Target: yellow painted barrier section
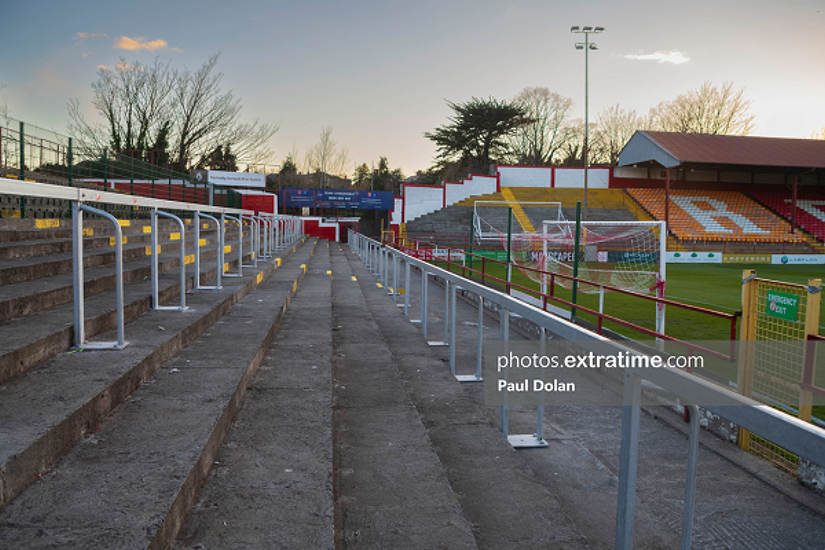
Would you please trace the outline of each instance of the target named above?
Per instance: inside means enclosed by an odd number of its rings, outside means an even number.
[[[199,241],[199,245],[201,246],[205,246],[206,244],[206,239],[200,239]]]
[[[82,235],[85,237],[90,237],[94,235],[94,229],[92,228],[84,228],[83,231]]]
[[[36,227],[40,229],[53,228],[59,228],[60,223],[58,219],[36,219],[35,222]]]
[[[224,263],[224,267],[223,268],[224,272],[228,272],[229,270],[229,263]]]
[[[150,225],[148,226],[143,226],[143,228],[142,229],[144,234],[151,234],[151,227]]]
[[[174,233],[171,233],[170,236],[170,240],[174,241],[179,240],[180,240],[180,233],[176,233],[178,232]]]
[[[353,281],[357,281],[357,280],[356,276],[353,276],[351,277]]]
[[[228,253],[231,252],[232,248],[231,245],[226,245],[224,248],[224,253]]]
[[[263,272],[259,272],[256,278],[257,284],[259,284],[262,282],[263,278]]]
[[[255,257],[255,253],[253,250],[251,253],[251,257],[254,261]]]
[[[1,213],[0,214],[1,214],[3,218],[14,218],[18,219],[21,218],[21,213],[19,209],[3,209]]]
[[[146,246],[145,249],[145,254],[148,256],[152,255],[151,254],[151,246]],[[157,247],[157,253],[160,254],[161,252],[161,247],[159,244]]]
[[[110,237],[110,246],[114,247],[116,244],[116,238],[114,237]],[[127,244],[128,240],[128,237],[124,236],[122,238],[122,243],[123,245]]]
[[[185,263],[186,265],[194,263],[195,259],[195,258],[194,254],[190,255],[186,255],[185,258]]]
[[[281,263],[281,259],[280,258],[276,258],[276,263],[277,267],[280,267]]]
[[[379,288],[383,288],[382,284],[380,283],[376,283],[376,284]]]
[[[297,285],[298,283],[297,278],[293,283],[293,287],[292,291],[294,294],[297,290]]]
[[[131,223],[131,221],[129,220],[118,220],[119,225],[122,227],[130,227]]]
[[[304,274],[306,274],[306,264],[301,264],[301,266],[300,266],[303,271]]]
[[[332,275],[332,271],[328,270],[327,273],[328,275]]]

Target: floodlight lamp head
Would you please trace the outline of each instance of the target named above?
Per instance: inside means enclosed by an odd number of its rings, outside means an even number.
[[[575,46],[576,49],[579,50],[583,50],[584,48],[584,43],[576,43]]]
[[[589,49],[592,50],[598,50],[598,48],[596,44],[591,42],[589,45]]]
[[[604,31],[606,29],[603,27],[596,26],[598,27],[595,27],[593,32],[595,33],[599,33]]]
[[[572,33],[579,32],[580,27],[578,26],[572,26],[570,30]]]
[[[593,31],[593,27],[591,26],[584,26],[582,29],[583,32],[591,32]]]

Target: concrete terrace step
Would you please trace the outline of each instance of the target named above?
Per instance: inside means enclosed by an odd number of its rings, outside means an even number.
[[[36,311],[27,311],[25,316],[12,318],[0,323],[0,332],[4,336],[0,341],[0,384],[7,381],[54,355],[68,350],[73,344],[73,289],[64,279],[62,286],[43,291],[35,300],[31,295],[22,297],[10,295],[18,285],[3,288],[3,295],[9,297],[0,304],[0,308],[31,307],[34,302]],[[116,327],[115,306],[114,275],[111,268],[101,268],[99,279],[87,277],[85,288],[91,290],[85,300],[85,334],[88,339]],[[151,284],[147,257],[141,262],[124,264],[126,281],[131,280],[131,284],[124,284],[124,320],[128,322],[149,310],[151,306]],[[162,256],[159,260],[159,299],[162,304],[179,296],[178,255],[173,253],[171,258]],[[217,267],[212,259],[216,257],[216,251],[202,253],[200,279],[203,285],[216,278]],[[194,274],[191,267],[185,284],[188,290],[194,287]],[[20,286],[29,289],[44,283],[35,281]],[[238,265],[236,259],[227,262],[231,271]],[[47,283],[55,287],[54,280]]]
[[[0,405],[0,424],[6,444],[1,446],[4,499],[9,500],[29,481],[37,481],[0,513],[0,548],[169,548],[211,465],[246,388],[274,334],[315,245],[315,240],[296,249],[278,269],[274,263],[242,279],[228,280],[222,290],[197,292],[187,313],[152,311],[129,325],[135,341],[121,352],[87,352],[64,355],[3,387]]]
[[[397,361],[364,297],[372,291],[386,299],[386,291],[379,289],[360,263],[353,264],[348,261],[349,249],[334,246],[332,250],[333,290],[333,450],[337,548],[354,548],[454,549],[476,547],[471,525],[463,515],[461,507],[428,436],[424,423],[408,391]],[[385,307],[397,314],[397,308],[389,301]]]
[[[321,241],[260,369],[251,381],[243,404],[228,434],[212,471],[174,547],[179,550],[205,548],[259,548],[334,549],[332,477],[331,370],[332,346],[330,247],[338,244]]]
[[[72,272],[72,247],[71,240],[54,240],[53,250],[43,254],[33,254],[40,250],[36,244],[14,242],[18,250],[13,257],[5,259],[0,267],[0,286],[4,286],[65,273]],[[115,263],[114,237],[110,236],[87,237],[83,238],[84,250],[84,267],[93,267]],[[123,247],[124,260],[145,256],[145,248],[151,244],[151,234],[142,232],[131,234],[123,233],[126,241]],[[159,228],[159,242],[169,241],[173,242],[181,240],[176,225],[173,229],[169,226]],[[213,227],[212,231],[202,230],[201,238],[214,243],[216,233]],[[237,235],[237,231],[226,233],[233,238]],[[5,235],[7,231],[0,231],[0,235]],[[41,239],[49,238],[41,235]],[[24,250],[27,246],[30,250]]]
[[[548,491],[526,463],[520,452],[513,449],[486,410],[472,399],[465,388],[450,373],[449,367],[435,352],[447,348],[432,348],[386,294],[379,290],[356,254],[347,254],[350,264],[362,287],[364,298],[376,325],[379,337],[385,341],[392,355],[393,365],[426,430],[427,436],[457,497],[464,516],[471,525],[478,548],[544,548],[591,549],[586,537],[572,520],[559,500]],[[429,309],[431,326],[430,333],[441,334],[442,317],[437,317],[438,305],[444,300],[434,299]],[[469,341],[461,341],[463,351],[475,349],[475,327]],[[487,338],[496,338],[499,330],[490,323]],[[420,288],[420,278],[414,276],[411,282],[413,289]],[[416,300],[411,303],[411,312],[421,311]],[[461,309],[472,309],[465,304],[461,304]],[[473,311],[468,318],[477,318]]]
[[[73,297],[73,286],[72,259],[69,253],[67,257],[45,262],[13,267],[1,271],[13,273],[13,277],[24,279],[13,284],[0,285],[0,322],[23,316],[72,301]],[[113,251],[84,256],[84,295],[89,296],[115,288],[115,274],[114,269],[115,255]],[[123,249],[124,285],[151,276],[150,258],[151,254],[150,240],[144,245],[132,245]],[[180,266],[179,253],[181,244],[180,240],[160,240],[159,270],[163,272]],[[206,241],[201,253],[201,264],[217,257],[214,238],[200,239]],[[234,240],[232,245],[226,244],[226,259],[231,258],[231,251],[237,246]],[[193,255],[194,243],[186,243]]]

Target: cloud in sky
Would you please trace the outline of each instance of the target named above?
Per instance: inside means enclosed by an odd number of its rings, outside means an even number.
[[[641,54],[635,55],[631,54],[622,56],[626,59],[637,60],[650,60],[657,61],[660,63],[670,63],[675,65],[689,62],[691,60],[681,52],[671,51],[658,51],[652,54]]]
[[[164,40],[160,39],[149,41],[141,37],[133,38],[122,36],[115,40],[114,48],[132,51],[138,51],[144,49],[153,52],[160,50],[167,49],[174,51],[181,51],[176,48],[169,48],[168,43]]]
[[[107,34],[103,33],[87,33],[79,32],[74,35],[74,39],[96,39],[109,38]]]

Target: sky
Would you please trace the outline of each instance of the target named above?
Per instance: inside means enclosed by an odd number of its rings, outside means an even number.
[[[476,97],[509,100],[526,87],[542,86],[574,100],[573,117],[584,117],[585,55],[573,46],[583,37],[570,33],[570,26],[603,26],[606,31],[592,38],[599,48],[589,54],[589,120],[613,104],[645,114],[652,107],[710,81],[717,86],[729,81],[751,101],[758,136],[806,137],[825,126],[825,0],[701,0],[673,2],[669,0],[417,1],[221,0],[176,1],[140,0],[0,0],[0,87],[0,105],[5,101],[12,117],[65,134],[68,101],[76,97],[93,117],[91,85],[100,66],[115,66],[120,59],[149,63],[158,58],[174,67],[196,69],[213,54],[220,53],[217,69],[223,73],[222,87],[242,100],[244,121],[255,119],[280,125],[271,143],[277,165],[295,148],[302,157],[328,125],[339,146],[348,147],[351,164],[377,164],[380,156],[409,175],[432,165],[436,147],[423,134],[447,123],[451,112],[446,101],[461,103]]]

